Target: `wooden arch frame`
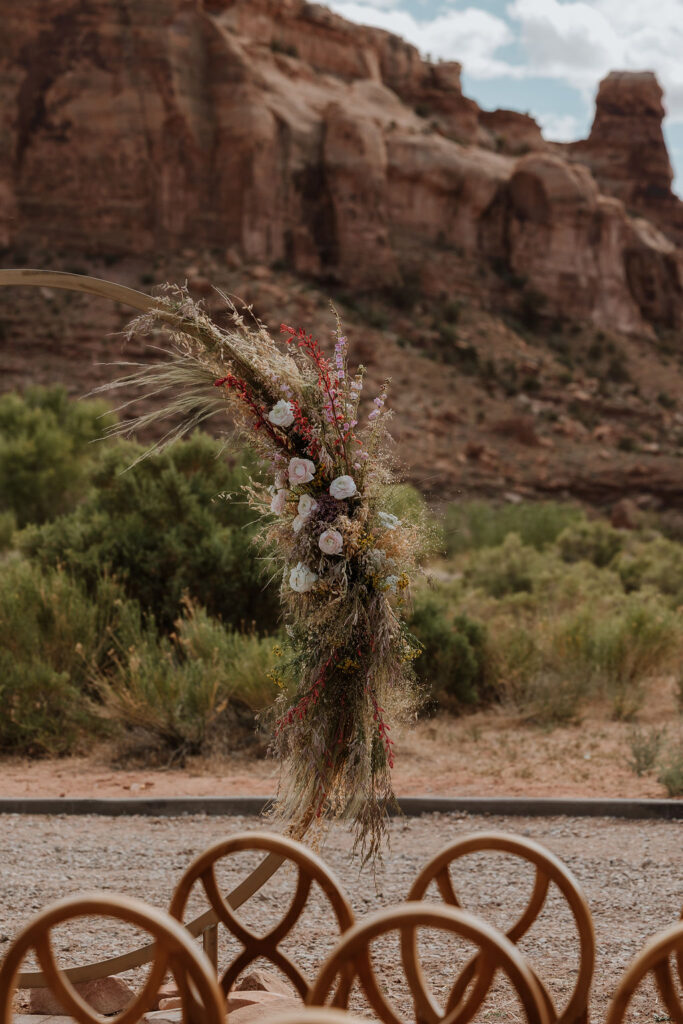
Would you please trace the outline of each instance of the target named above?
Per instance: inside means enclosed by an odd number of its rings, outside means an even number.
[[[17,268],[0,270],[0,287],[48,287],[80,292],[112,300],[143,313],[155,307],[155,300],[152,296],[129,287],[89,276],[57,271]],[[119,956],[68,969],[62,973],[73,983],[89,981],[141,966],[153,959],[154,953],[152,944]],[[254,895],[282,864],[284,857],[270,852],[253,872],[225,898],[232,908],[236,909]],[[192,936],[203,935],[205,949],[215,963],[215,931],[218,917],[211,909],[185,926]],[[17,988],[36,988],[45,987],[47,980],[44,972],[21,972],[17,979]]]

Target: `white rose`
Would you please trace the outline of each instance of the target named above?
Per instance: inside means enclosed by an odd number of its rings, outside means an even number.
[[[313,572],[305,565],[300,561],[296,566],[292,568],[289,578],[289,585],[296,593],[305,593],[311,590],[318,578],[317,574]]]
[[[287,428],[293,424],[294,420],[294,406],[288,401],[281,399],[275,405],[268,414],[269,421],[275,425],[283,428]]]
[[[305,524],[307,517],[299,514],[292,520],[292,527],[295,533],[299,532]]]
[[[325,554],[332,555],[337,555],[342,551],[343,545],[343,538],[340,532],[332,529],[328,529],[322,533],[319,539],[319,547]]]
[[[310,482],[314,477],[316,470],[315,464],[310,459],[294,458],[290,459],[288,470],[290,484],[293,486],[304,484]]]
[[[318,507],[318,503],[311,495],[306,493],[301,496],[298,503],[298,511],[301,516],[307,517]]]
[[[388,530],[393,530],[402,524],[402,521],[398,519],[398,517],[392,514],[381,511],[378,514],[381,524]]]
[[[342,475],[333,480],[329,488],[329,493],[335,498],[339,500],[352,497],[357,491],[355,482],[351,476],[347,475]]]
[[[273,495],[270,506],[270,510],[277,515],[281,515],[285,508],[287,496],[289,492],[285,489],[280,489]]]

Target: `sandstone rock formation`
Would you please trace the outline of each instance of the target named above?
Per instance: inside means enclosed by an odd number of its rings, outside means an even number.
[[[143,0],[133,3],[23,0],[7,13],[0,64],[0,245],[39,258],[56,250],[101,255],[176,253],[188,246],[238,253],[249,262],[284,263],[298,272],[336,281],[356,289],[419,290],[436,297],[457,292],[502,309],[534,304],[541,314],[646,335],[658,326],[677,328],[683,320],[683,261],[679,229],[682,205],[670,191],[670,168],[661,136],[661,94],[653,76],[610,75],[601,87],[595,124],[587,142],[565,147],[545,143],[533,119],[506,111],[485,113],[461,93],[459,64],[427,64],[413,47],[385,31],[352,25],[320,5],[297,0]]]
[[[601,191],[622,200],[627,210],[647,217],[679,245],[683,244],[683,204],[671,190],[673,175],[662,130],[664,111],[662,91],[653,72],[615,72],[610,73],[601,83],[597,95],[595,119],[588,139],[568,146],[569,153],[579,159],[589,167]]]

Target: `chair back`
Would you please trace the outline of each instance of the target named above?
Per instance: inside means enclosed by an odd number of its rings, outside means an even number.
[[[335,875],[316,854],[302,844],[276,834],[260,831],[252,831],[237,834],[210,847],[190,865],[178,883],[170,905],[170,914],[181,922],[193,887],[199,882],[219,922],[242,944],[242,951],[230,962],[220,978],[222,989],[227,994],[240,974],[259,957],[267,960],[290,980],[303,999],[309,995],[311,983],[297,964],[281,949],[280,945],[297,923],[307,903],[313,883],[317,882],[327,899],[330,911],[330,931],[342,934],[353,924],[353,914],[349,903]],[[217,863],[222,859],[243,851],[265,851],[293,864],[298,872],[294,896],[283,916],[264,934],[258,935],[249,929],[220,891],[215,872]]]
[[[571,911],[576,928],[579,951],[579,966],[573,990],[564,1007],[557,1011],[557,1024],[584,1024],[588,1015],[588,1003],[593,975],[595,956],[595,939],[592,917],[582,890],[576,878],[558,857],[538,843],[520,836],[494,831],[486,831],[465,836],[446,847],[425,865],[413,883],[408,895],[409,900],[423,900],[430,884],[434,882],[443,901],[449,906],[462,907],[465,902],[464,894],[456,892],[450,870],[452,864],[470,855],[482,852],[501,852],[530,863],[535,867],[533,887],[527,905],[518,919],[506,932],[507,939],[516,944],[529,930],[543,909],[551,883],[555,883]],[[542,979],[536,975],[536,980],[544,996],[548,1010],[553,1005]],[[468,967],[470,977],[477,972],[477,963],[474,959]]]
[[[39,913],[14,939],[0,969],[0,1024],[6,1024],[12,1019],[12,1001],[19,969],[28,952],[35,952],[48,987],[67,1013],[80,1024],[136,1024],[153,1006],[162,981],[170,969],[174,977],[182,1002],[183,1019],[190,1024],[224,1024],[225,1002],[209,962],[186,930],[168,914],[131,897],[94,892],[59,900]],[[84,1001],[72,983],[56,963],[51,941],[51,930],[63,923],[94,916],[113,919],[131,924],[149,933],[154,943],[152,965],[143,988],[136,994],[129,1005],[115,1016],[103,1017]]]

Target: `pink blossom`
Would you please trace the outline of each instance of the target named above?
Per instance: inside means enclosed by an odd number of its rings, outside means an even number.
[[[343,546],[343,538],[340,532],[332,529],[328,529],[322,533],[319,539],[319,547],[325,554],[334,555],[341,553]]]

